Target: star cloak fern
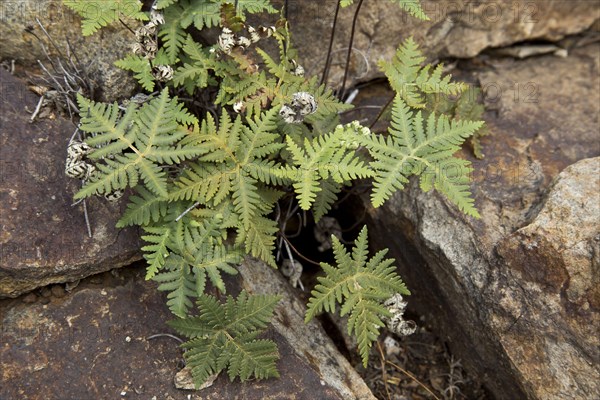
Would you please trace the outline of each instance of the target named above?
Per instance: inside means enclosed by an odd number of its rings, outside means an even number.
[[[312,292],[306,315],[307,322],[323,311],[334,313],[336,309],[336,303],[341,305],[340,316],[349,315],[348,326],[348,334],[357,336],[359,352],[366,368],[370,348],[379,335],[379,329],[385,325],[381,320],[381,316],[391,316],[390,312],[384,307],[383,302],[397,293],[406,295],[410,293],[396,272],[392,259],[384,259],[387,249],[379,252],[371,259],[367,261],[368,247],[368,228],[364,227],[357,238],[355,247],[350,255],[336,236],[332,236],[333,248],[337,266],[321,263],[325,276],[317,278],[319,283]]]
[[[230,295],[224,304],[219,303],[213,296],[203,295],[198,300],[199,316],[170,321],[169,324],[181,334],[192,339],[183,345],[186,350],[184,356],[191,369],[195,384],[198,386],[205,382],[209,376],[226,369],[231,381],[238,375],[243,382],[253,376],[257,378],[279,377],[275,363],[279,356],[275,343],[270,340],[258,339],[258,335],[266,329],[279,298],[278,296],[264,295],[250,296],[243,290],[235,301]]]

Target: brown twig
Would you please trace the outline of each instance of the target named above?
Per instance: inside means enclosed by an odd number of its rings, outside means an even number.
[[[412,374],[406,370],[394,363],[386,360],[386,363],[391,365],[409,377],[422,387],[429,393],[437,400],[441,400],[438,396],[434,395],[436,394],[420,381]]]
[[[335,34],[340,6],[341,1],[337,1],[337,2],[332,29],[330,37],[330,40],[324,69],[323,74],[321,80],[321,85],[325,84],[326,85],[327,83],[329,72],[331,65],[332,51]]]
[[[360,0],[354,15],[353,20],[350,38],[350,41],[348,49],[345,68],[344,75],[340,92],[338,97],[343,101],[346,83],[349,71],[351,54],[352,52],[358,16],[364,0]]]
[[[385,388],[388,400],[391,399],[390,393],[388,388],[387,379],[387,371],[385,365],[386,361],[385,356],[381,347],[381,345],[379,341],[377,341],[377,345],[378,351],[380,355],[380,359],[382,372],[382,379],[384,383]]]

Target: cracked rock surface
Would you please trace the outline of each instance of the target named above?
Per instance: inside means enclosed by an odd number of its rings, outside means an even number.
[[[369,229],[376,247],[390,247],[392,256],[399,260],[401,274],[413,294],[409,303],[436,321],[448,335],[454,352],[472,372],[477,373],[498,399],[589,399],[600,393],[600,291],[600,218],[598,206],[600,189],[599,92],[600,45],[594,44],[576,50],[567,58],[545,56],[499,64],[496,68],[477,73],[481,85],[487,89],[488,112],[485,118],[492,133],[481,141],[486,158],[474,161],[466,150],[462,156],[472,159],[475,171],[472,188],[482,219],[467,219],[435,193],[421,193],[416,181],[378,210],[369,209]],[[496,95],[491,96],[489,89],[494,88]]]

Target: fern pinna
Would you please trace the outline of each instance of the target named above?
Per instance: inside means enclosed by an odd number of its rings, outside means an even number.
[[[143,12],[140,0],[107,0],[102,2],[103,17],[90,12],[89,1],[64,1],[83,17],[84,35],[126,16],[145,23],[136,30],[131,53],[115,64],[132,72],[145,92],[159,91],[127,104],[102,104],[78,96],[82,130],[91,149],[85,160],[95,163],[86,167],[83,188],[74,196],[79,199],[130,190],[129,203],[117,227],[141,226],[147,265],[146,279],[153,279],[166,294],[168,307],[178,318],[169,324],[191,340],[184,345],[186,360],[198,385],[222,370],[243,380],[276,376],[277,349],[273,341],[259,339],[278,301],[274,296],[251,296],[243,291],[237,299],[230,297],[223,303],[206,293],[210,285],[220,293],[227,292],[223,274],[235,275],[242,257],[254,256],[277,268],[275,253],[280,224],[277,211],[281,198],[307,212],[317,221],[330,211],[343,187],[363,178],[373,179],[372,206],[379,207],[416,174],[423,190],[436,189],[466,214],[478,217],[469,189],[470,162],[454,156],[465,139],[481,129],[482,122],[464,119],[482,112],[467,99],[452,100],[471,88],[442,74],[443,66],[424,65],[425,58],[412,38],[405,41],[392,60],[379,63],[395,93],[389,130],[381,135],[355,121],[343,125],[339,114],[353,107],[338,100],[330,88],[318,83],[317,77],[306,77],[291,42],[288,21],[281,18],[273,25],[249,26],[246,14],[278,12],[267,0],[154,0],[149,12]],[[382,327],[403,320],[400,312],[393,315],[388,303],[403,304],[401,296],[409,293],[383,250],[368,260],[367,228],[362,230],[350,254],[336,237],[332,238],[336,267],[322,262],[323,273],[308,302],[307,321],[324,311],[333,313],[339,303],[342,315],[349,315],[348,332],[358,338],[358,349],[364,364]],[[174,95],[183,93],[194,101],[208,93],[211,105],[196,116]],[[427,18],[418,0],[392,0],[403,9],[421,20]],[[195,38],[205,28],[218,28],[221,32],[213,44],[201,44]],[[350,6],[354,0],[341,0],[340,6]],[[275,53],[264,50],[276,44]]]

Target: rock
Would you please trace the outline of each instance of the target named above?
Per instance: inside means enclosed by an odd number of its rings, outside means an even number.
[[[422,0],[423,8],[432,21],[421,21],[404,13],[397,4],[390,1],[366,1],[362,6],[355,35],[353,61],[350,78],[354,82],[368,80],[382,75],[376,67],[379,59],[391,59],[401,41],[411,36],[423,47],[430,59],[437,59],[445,57],[470,58],[487,48],[507,46],[519,42],[537,40],[553,41],[586,30],[600,17],[596,2],[585,0],[564,1],[526,0],[500,2],[493,0],[470,1],[466,0]],[[337,0],[290,2],[289,16],[295,45],[299,50],[301,61],[308,75],[321,74],[325,63],[327,47],[334,18]],[[340,10],[333,50],[334,62],[329,81],[335,86],[341,81],[347,51],[354,12],[358,0],[354,6]]]
[[[88,237],[82,205],[72,206],[74,196],[80,183],[65,176],[64,171],[67,144],[75,129],[72,123],[59,117],[29,123],[30,111],[34,110],[37,103],[37,96],[27,90],[26,86],[5,71],[0,69],[0,84],[2,89],[0,125],[0,297],[12,297],[49,284],[75,281],[80,278],[129,264],[141,258],[139,234],[135,229],[116,230],[115,223],[125,206],[125,200],[112,205],[100,197],[88,200],[87,205],[93,238]]]
[[[50,64],[42,48],[47,49],[49,55],[54,60],[60,56],[59,51],[44,34],[36,19],[38,19],[60,49],[62,62],[66,63],[67,41],[71,44],[81,68],[96,80],[101,93],[97,93],[97,99],[110,102],[130,97],[136,87],[135,81],[129,73],[114,66],[113,62],[121,58],[130,51],[131,42],[134,41],[134,35],[122,24],[113,24],[88,37],[83,37],[81,31],[81,22],[79,16],[63,5],[62,1],[48,0],[21,0],[4,2],[0,14],[0,35],[3,44],[0,48],[0,59],[14,59],[17,63],[26,67],[37,66],[38,59],[50,69]],[[125,18],[126,23],[135,30],[139,22]]]
[[[272,289],[282,290],[283,299],[278,306],[274,323],[264,335],[277,342],[281,358],[278,362],[280,379],[253,380],[242,383],[237,378],[233,383],[223,372],[211,386],[198,392],[175,389],[174,378],[182,368],[182,354],[177,341],[163,334],[173,334],[164,322],[173,318],[165,304],[166,296],[157,290],[154,282],[144,281],[144,268],[123,269],[123,279],[110,281],[99,288],[86,280],[71,293],[62,298],[55,298],[46,306],[11,300],[0,301],[0,358],[2,362],[0,373],[0,399],[24,398],[31,399],[66,398],[75,399],[110,398],[181,399],[186,398],[211,400],[224,399],[281,399],[285,398],[310,399],[374,399],[364,382],[349,366],[317,323],[304,324],[302,320],[305,308],[290,292],[290,288],[278,273],[262,263],[248,261],[241,268],[245,287],[263,293]],[[235,295],[240,286],[239,279],[226,279],[229,292]]]
[[[477,206],[482,216],[480,220],[467,219],[437,194],[421,192],[416,181],[378,210],[369,208],[368,217],[372,241],[378,248],[389,247],[412,294],[408,305],[432,321],[448,334],[451,349],[470,372],[478,375],[498,399],[528,398],[549,400],[595,398],[600,391],[600,358],[598,332],[600,328],[599,283],[598,165],[600,150],[598,139],[600,46],[596,44],[573,51],[567,59],[545,56],[499,65],[495,69],[476,73],[486,93],[489,111],[486,118],[492,134],[482,139],[486,159],[474,161],[474,193]]]

